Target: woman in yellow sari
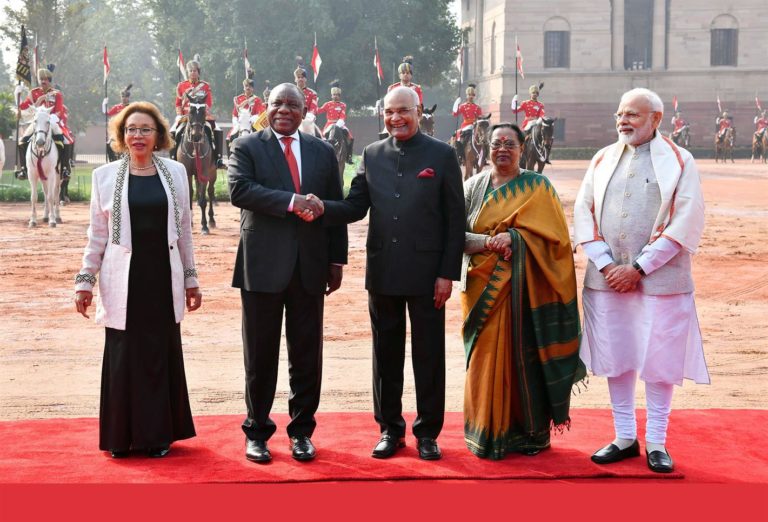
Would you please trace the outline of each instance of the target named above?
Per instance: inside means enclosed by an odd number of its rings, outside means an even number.
[[[549,447],[551,429],[560,431],[570,426],[569,407],[572,386],[586,376],[585,369],[578,356],[580,330],[577,305],[574,265],[568,228],[558,196],[547,178],[539,174],[518,168],[524,133],[516,125],[501,123],[493,128],[490,147],[492,169],[470,178],[464,185],[467,217],[463,277],[462,281],[463,333],[467,364],[464,408],[466,444],[472,453],[483,458],[500,459],[510,452],[534,455]]]

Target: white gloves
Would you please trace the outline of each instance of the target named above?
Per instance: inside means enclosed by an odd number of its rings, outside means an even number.
[[[307,121],[311,123],[314,123],[316,120],[316,116],[314,113],[308,112],[307,113],[305,119]]]
[[[452,112],[455,113],[457,112],[461,101],[461,97],[457,97],[453,105]]]
[[[513,109],[517,109],[518,103],[518,94],[514,95],[511,104],[511,108]]]
[[[105,114],[107,113],[108,98],[106,97],[105,97],[102,102],[102,113]]]
[[[345,121],[346,120],[340,119],[334,124],[338,127],[343,129],[346,128]]]

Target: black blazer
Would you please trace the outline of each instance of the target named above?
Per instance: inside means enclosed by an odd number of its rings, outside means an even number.
[[[359,170],[352,183],[348,197],[343,201],[326,201],[324,220],[327,225],[352,222],[364,218],[370,207],[370,214],[367,247],[366,289],[374,293],[389,295],[426,295],[434,293],[434,284],[437,277],[459,281],[464,241],[464,201],[461,175],[455,151],[448,145],[420,132],[409,140],[400,143],[390,137],[372,144],[365,148]],[[435,174],[431,178],[426,171],[419,177],[428,168]]]
[[[320,219],[308,224],[286,210],[295,191],[285,156],[271,127],[262,131],[237,139],[229,156],[228,178],[231,203],[241,209],[240,235],[232,286],[250,291],[277,293],[286,289],[298,262],[304,288],[309,294],[320,294],[326,290],[329,263],[345,264],[347,260],[347,231],[345,225],[330,227],[323,225]],[[312,193],[323,199],[340,200],[343,196],[336,157],[330,145],[310,135],[300,133],[302,176],[301,194]]]

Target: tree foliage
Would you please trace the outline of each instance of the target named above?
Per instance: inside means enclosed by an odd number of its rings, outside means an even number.
[[[452,0],[266,0],[233,0],[213,2],[206,0],[135,0],[129,3],[116,0],[25,0],[19,10],[5,8],[11,23],[1,30],[17,42],[22,22],[41,46],[44,61],[56,63],[54,82],[62,86],[73,129],[82,129],[86,123],[101,121],[100,103],[103,96],[101,55],[105,42],[108,46],[112,68],[109,97],[117,102],[117,94],[128,82],[134,85],[132,98],[156,101],[167,115],[172,115],[175,86],[178,80],[177,55],[179,47],[187,61],[196,53],[201,56],[202,78],[211,84],[214,94],[214,111],[219,119],[227,119],[233,96],[241,92],[244,75],[242,52],[247,42],[249,59],[255,71],[256,93],[263,91],[265,79],[273,83],[292,82],[296,55],[303,56],[308,68],[315,35],[323,62],[316,87],[322,102],[330,98],[329,81],[339,78],[343,89],[343,98],[351,110],[375,104],[377,90],[373,60],[376,35],[385,77],[379,92],[382,96],[393,79],[393,70],[406,54],[414,57],[414,81],[428,88],[446,82],[459,44],[459,30],[448,8]],[[447,92],[452,89],[437,89],[433,92]],[[430,105],[438,100],[424,100]]]

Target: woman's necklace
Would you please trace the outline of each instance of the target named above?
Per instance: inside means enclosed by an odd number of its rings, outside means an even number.
[[[154,168],[154,164],[152,162],[150,165],[143,167],[136,166],[132,164],[130,164],[130,166],[131,170],[138,171],[145,171]]]

